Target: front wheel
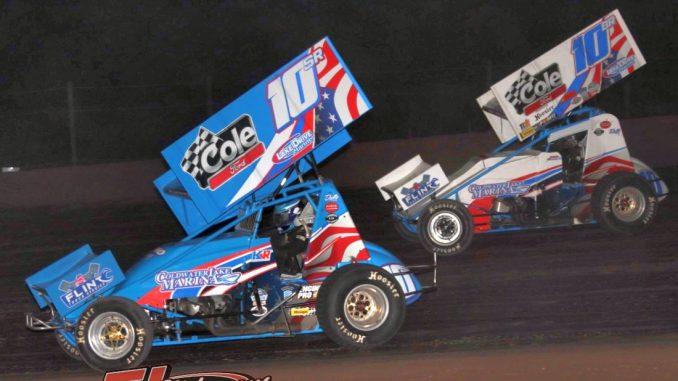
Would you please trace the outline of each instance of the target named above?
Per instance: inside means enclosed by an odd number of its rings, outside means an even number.
[[[70,357],[79,361],[81,361],[80,353],[75,341],[73,334],[68,332],[64,332],[60,330],[56,330],[55,334],[57,342],[64,352]]]
[[[605,177],[597,184],[592,196],[591,205],[594,216],[601,226],[613,232],[625,234],[636,234],[647,228],[652,222],[656,216],[658,205],[657,197],[648,183],[635,173],[627,172],[616,172]]]
[[[341,346],[356,348],[370,348],[383,344],[389,340],[398,332],[405,318],[405,296],[397,280],[388,272],[378,267],[360,264],[352,264],[339,269],[332,273],[323,283],[319,291],[317,309],[319,324],[329,338]]]
[[[466,250],[472,241],[474,224],[471,216],[467,208],[462,204],[453,200],[439,200],[433,202],[427,206],[418,223],[419,233],[419,237],[422,244],[429,252],[441,255],[451,255],[460,253]]]
[[[76,338],[81,357],[90,367],[102,371],[131,368],[138,366],[145,360],[151,350],[153,337],[153,326],[148,316],[140,306],[130,300],[119,297],[106,297],[98,300],[88,307],[79,318],[76,329]]]

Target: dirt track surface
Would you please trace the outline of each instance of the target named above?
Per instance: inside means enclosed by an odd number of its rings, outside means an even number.
[[[353,356],[336,358],[306,359],[295,361],[267,360],[196,367],[192,366],[175,367],[171,371],[172,376],[206,372],[239,372],[258,379],[270,376],[272,381],[298,381],[303,380],[326,381],[423,380],[523,381],[528,380],[551,381],[597,381],[604,379],[619,381],[649,380],[656,381],[674,381],[678,372],[678,344],[674,335],[672,339],[660,338],[652,342],[594,345],[559,345],[537,346],[517,349],[462,352],[391,354],[373,354],[362,358],[359,364]],[[90,372],[64,375],[35,375],[30,378],[36,381],[42,380],[87,381],[101,380],[102,376]],[[26,381],[23,377],[12,378],[17,380]],[[370,366],[359,366],[366,363]]]
[[[477,236],[467,254],[439,259],[439,289],[408,309],[406,321],[401,331],[392,342],[367,356],[411,355],[424,361],[428,352],[460,352],[536,344],[587,342],[601,337],[628,340],[650,335],[664,335],[678,332],[678,217],[678,202],[670,198],[661,204],[657,223],[645,234],[633,237],[615,236],[597,227],[545,230],[522,233]],[[82,374],[85,367],[61,352],[51,333],[30,333],[23,327],[23,313],[37,309],[23,283],[24,278],[85,243],[90,243],[97,252],[111,248],[124,270],[146,252],[162,243],[180,239],[183,233],[163,204],[139,205],[104,205],[97,209],[27,209],[2,211],[0,247],[0,281],[5,301],[0,313],[0,375]],[[153,349],[148,364],[169,363],[179,368],[188,365],[210,370],[231,369],[229,364],[251,361],[284,364],[319,361],[337,357],[354,364],[361,355],[341,350],[321,334],[294,338],[260,340]],[[430,259],[417,244],[410,244],[397,237],[388,220],[389,206],[380,199],[376,191],[366,190],[343,193],[363,238],[385,246],[407,263],[426,263]],[[474,377],[456,377],[452,372],[448,379],[482,379]],[[650,375],[631,379],[660,379]],[[534,375],[522,379],[542,378]],[[503,376],[491,379],[512,379]]]

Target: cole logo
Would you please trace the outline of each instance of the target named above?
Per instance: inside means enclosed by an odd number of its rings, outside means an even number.
[[[228,181],[262,156],[265,151],[265,147],[259,140],[252,121],[249,115],[243,115],[220,132],[216,134],[201,126],[195,141],[188,148],[183,158],[181,166],[184,171],[193,177],[201,188],[215,190]]]
[[[543,70],[535,74],[534,76],[523,70],[520,73],[519,77],[509,88],[504,97],[514,106],[517,113],[528,115],[538,110],[561,95],[565,93],[566,88],[562,81],[562,77],[559,68],[558,64],[554,63]]]
[[[107,268],[102,269],[98,263],[90,263],[87,274],[77,274],[73,281],[62,280],[59,286],[59,290],[65,293],[60,296],[61,301],[69,308],[73,307],[104,288],[113,281],[114,277],[111,269]]]
[[[420,182],[416,182],[409,188],[402,188],[400,193],[406,196],[402,198],[402,201],[408,208],[422,199],[436,190],[440,185],[439,178],[431,178],[430,174],[425,174]]]

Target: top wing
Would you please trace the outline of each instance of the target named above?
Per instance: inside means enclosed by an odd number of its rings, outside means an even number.
[[[603,90],[627,76],[645,64],[645,60],[618,10],[614,10],[582,30],[573,36],[492,86],[488,92],[476,99],[502,143],[516,137],[522,140],[534,134],[538,128],[563,117],[570,111],[598,94]]]
[[[327,36],[234,101],[213,115],[162,151],[163,156],[171,169],[155,181],[156,186],[186,230],[190,234],[203,230],[243,199],[254,192],[260,195],[273,192],[277,185],[274,180],[286,169],[306,155],[312,154],[318,163],[352,140],[344,128],[370,109],[371,105]]]

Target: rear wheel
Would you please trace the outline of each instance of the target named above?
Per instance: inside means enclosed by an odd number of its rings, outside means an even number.
[[[605,177],[597,184],[592,196],[591,204],[594,216],[603,227],[611,231],[624,234],[636,234],[647,228],[655,218],[658,206],[656,195],[648,183],[635,173],[627,172],[616,172]]]
[[[416,222],[412,223],[405,219],[398,220],[393,220],[395,230],[401,237],[410,242],[418,242],[419,238],[417,232],[417,226]]]
[[[380,345],[391,339],[399,330],[404,320],[405,314],[405,296],[397,280],[388,272],[378,267],[368,265],[357,264],[346,266],[332,273],[323,283],[319,291],[317,308],[319,324],[330,339],[342,346],[356,348],[368,348]]]
[[[419,237],[422,244],[429,252],[441,255],[451,255],[460,253],[466,250],[472,241],[473,235],[473,220],[467,208],[462,204],[453,200],[439,200],[429,204],[421,216],[418,223],[419,233]]]
[[[145,360],[151,349],[153,337],[153,326],[148,316],[140,306],[128,299],[117,297],[109,297],[99,299],[86,309],[79,318],[76,329],[76,338],[82,359],[91,367],[102,371],[131,368],[138,366]]]

